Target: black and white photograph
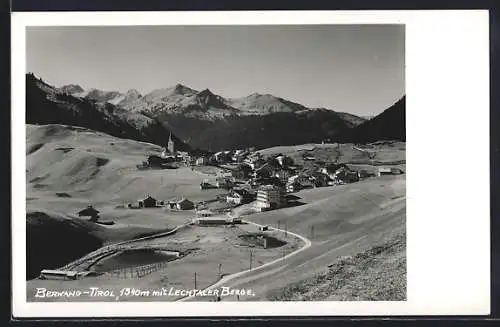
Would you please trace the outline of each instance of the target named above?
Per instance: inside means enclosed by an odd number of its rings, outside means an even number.
[[[330,303],[347,310],[363,303],[366,313],[421,312],[425,311],[424,285],[438,292],[438,286],[448,287],[438,264],[449,266],[459,251],[442,251],[432,244],[452,244],[454,232],[465,226],[457,213],[482,215],[480,208],[470,212],[465,206],[475,201],[458,196],[452,201],[465,207],[444,207],[457,189],[449,181],[459,176],[447,171],[453,161],[442,161],[442,154],[454,152],[458,144],[435,139],[423,146],[444,114],[435,109],[442,101],[422,97],[408,71],[423,71],[406,51],[417,49],[409,40],[423,41],[403,19],[339,19],[340,23],[318,23],[305,19],[303,23],[270,23],[272,16],[255,25],[247,14],[239,23],[183,23],[180,17],[163,24],[160,15],[130,24],[112,24],[117,16],[109,15],[111,21],[96,15],[105,24],[82,24],[77,15],[58,26],[46,15],[38,24],[25,24],[23,45],[18,47],[23,63],[16,76],[22,98],[14,97],[24,117],[23,131],[16,135],[25,145],[25,217],[16,217],[13,233],[17,261],[16,285],[23,285],[23,293],[13,292],[30,306],[64,303],[83,309],[88,305],[102,313],[159,312],[196,314],[270,313],[274,304],[282,305],[281,314],[287,303],[310,303],[318,313],[332,314]],[[483,310],[481,300],[466,308],[445,303],[438,312]],[[477,247],[482,246],[481,219],[476,220],[477,229],[465,227]],[[479,277],[468,298],[471,302],[486,290]],[[428,74],[428,89],[437,93],[438,75]],[[481,125],[483,103],[476,97],[477,125]],[[485,257],[474,252],[477,273]],[[469,270],[457,270],[448,280],[458,279]],[[305,313],[307,308],[295,306],[288,314]],[[424,262],[432,253],[441,256],[430,265]],[[473,151],[479,159],[483,149],[479,142]],[[447,219],[455,221],[453,228],[442,229]],[[413,102],[407,118],[407,93]],[[462,33],[465,46],[470,47],[468,33]],[[252,311],[245,304],[264,304]],[[431,68],[429,51],[422,55]],[[480,174],[469,184],[486,180]],[[407,158],[413,160],[407,174]],[[478,26],[463,20],[463,26]],[[406,151],[411,134],[413,144]]]
[[[26,115],[27,235],[27,297],[29,301],[315,301],[319,300],[396,301],[406,300],[405,195],[405,124],[404,25],[279,25],[275,26],[207,26],[35,27],[27,29]],[[58,242],[45,241],[57,237]]]

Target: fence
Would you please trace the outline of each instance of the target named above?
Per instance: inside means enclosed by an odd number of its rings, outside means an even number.
[[[156,263],[147,265],[133,267],[129,267],[116,270],[108,272],[106,272],[103,276],[110,278],[119,278],[123,279],[132,278],[140,278],[162,269],[167,265],[168,261],[164,261]]]

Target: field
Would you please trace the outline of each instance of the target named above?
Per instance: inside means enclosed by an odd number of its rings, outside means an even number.
[[[161,268],[139,277],[118,278],[107,275],[88,277],[74,281],[65,281],[32,279],[27,281],[27,296],[30,301],[128,301],[175,300],[182,297],[167,295],[159,297],[116,297],[123,288],[159,289],[165,287],[202,289],[214,284],[252,289],[256,295],[239,297],[238,300],[270,300],[289,285],[314,278],[342,256],[353,256],[373,248],[380,240],[397,235],[405,235],[405,175],[374,177],[352,184],[304,190],[296,193],[303,205],[260,213],[250,213],[243,218],[250,223],[228,227],[220,226],[206,227],[186,225],[194,216],[194,211],[175,212],[163,208],[127,209],[127,204],[150,195],[161,201],[184,197],[194,202],[209,201],[226,192],[218,189],[201,190],[199,184],[205,179],[214,181],[217,171],[185,168],[160,170],[139,170],[135,167],[150,154],[157,154],[162,150],[155,145],[117,138],[84,129],[59,125],[36,126],[27,125],[27,229],[30,242],[27,261],[33,263],[28,274],[34,276],[41,268],[58,268],[91,252],[83,265],[106,271],[156,263],[164,259],[155,251],[178,251],[182,257],[165,259],[168,263]],[[404,167],[404,143],[380,143],[359,150],[350,145],[309,145],[261,150],[262,154],[285,153],[300,161],[305,149],[319,160],[336,160],[372,169],[383,163]],[[53,298],[34,298],[36,287],[42,287],[53,290],[67,290],[96,286],[116,292],[113,297]],[[284,243],[280,246],[265,249],[256,245],[254,235],[258,234],[258,227],[252,223],[271,226],[269,235]],[[110,226],[100,225],[77,217],[76,213],[90,204],[100,211],[100,219],[116,223]],[[49,248],[44,240],[58,230],[60,235],[70,234],[57,247]],[[126,241],[139,237],[146,237],[132,244]],[[141,249],[141,251],[123,254],[119,251]],[[163,233],[161,237],[148,237],[156,233]],[[206,297],[189,300],[212,300]],[[237,300],[233,296],[221,300]],[[338,294],[338,298],[349,299]]]

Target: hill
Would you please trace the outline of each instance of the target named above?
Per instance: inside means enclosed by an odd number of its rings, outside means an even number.
[[[404,234],[400,233],[369,249],[353,255],[341,257],[325,269],[314,276],[289,285],[282,289],[270,294],[268,298],[272,301],[380,301],[404,301],[406,297],[406,238]]]
[[[96,131],[100,131],[115,136],[153,143],[164,146],[167,142],[170,132],[166,127],[157,120],[146,116],[140,113],[130,112],[107,102],[98,102],[82,97],[76,97],[47,84],[32,74],[26,74],[26,124],[61,124],[85,127]],[[178,149],[188,149],[188,146],[173,135],[172,137],[178,145]],[[65,90],[78,88],[65,86]]]
[[[340,140],[344,142],[365,143],[386,140],[393,140],[406,141],[405,114],[405,96],[380,114],[343,134]]]
[[[351,124],[346,121],[335,112],[328,110],[312,110],[298,113],[288,112],[280,112],[264,115],[229,116],[224,119],[220,119],[209,121],[181,115],[163,114],[158,115],[157,119],[163,123],[183,140],[193,147],[216,151],[224,149],[232,149],[246,147],[266,148],[281,145],[292,145],[312,142],[319,143],[326,139],[333,139],[350,128]]]
[[[298,300],[302,298],[341,300],[365,300],[373,296],[378,300],[400,300],[406,296],[406,279],[393,275],[393,271],[404,272],[406,268],[405,256],[406,250],[401,238],[405,238],[406,202],[406,183],[403,175],[377,177],[342,186],[317,188],[302,191],[295,193],[306,204],[288,208],[245,216],[246,220],[272,227],[285,228],[289,231],[306,237],[313,243],[310,247],[291,257],[277,264],[247,273],[222,285],[239,289],[252,289],[257,295],[239,299],[245,301],[278,300]],[[402,282],[390,294],[379,294],[381,284],[388,284],[392,281]],[[337,260],[345,256],[353,257],[350,264]],[[332,271],[338,272],[339,279],[331,279],[330,266]]]
[[[164,230],[179,224],[187,219],[186,215],[170,216],[162,209],[139,212],[132,210],[124,210],[125,205],[149,194],[161,200],[166,200],[176,196],[186,196],[193,200],[199,198],[203,200],[210,199],[222,191],[216,190],[200,191],[199,184],[202,180],[211,177],[186,168],[173,170],[138,170],[136,166],[146,159],[148,154],[161,154],[161,147],[153,144],[120,138],[85,128],[58,124],[36,125],[27,124],[26,135],[26,182],[27,265],[27,278],[36,277],[41,269],[57,268],[106,243],[125,240],[150,233]],[[115,221],[113,226],[99,225],[78,217],[76,213],[90,204],[99,210],[101,219]],[[57,242],[47,242],[48,239],[57,239]]]

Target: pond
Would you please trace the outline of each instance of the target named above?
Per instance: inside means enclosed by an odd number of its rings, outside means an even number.
[[[90,270],[98,272],[107,272],[120,269],[129,268],[174,260],[178,258],[176,254],[172,252],[154,249],[133,249],[119,252],[110,256],[105,257],[90,267]]]

